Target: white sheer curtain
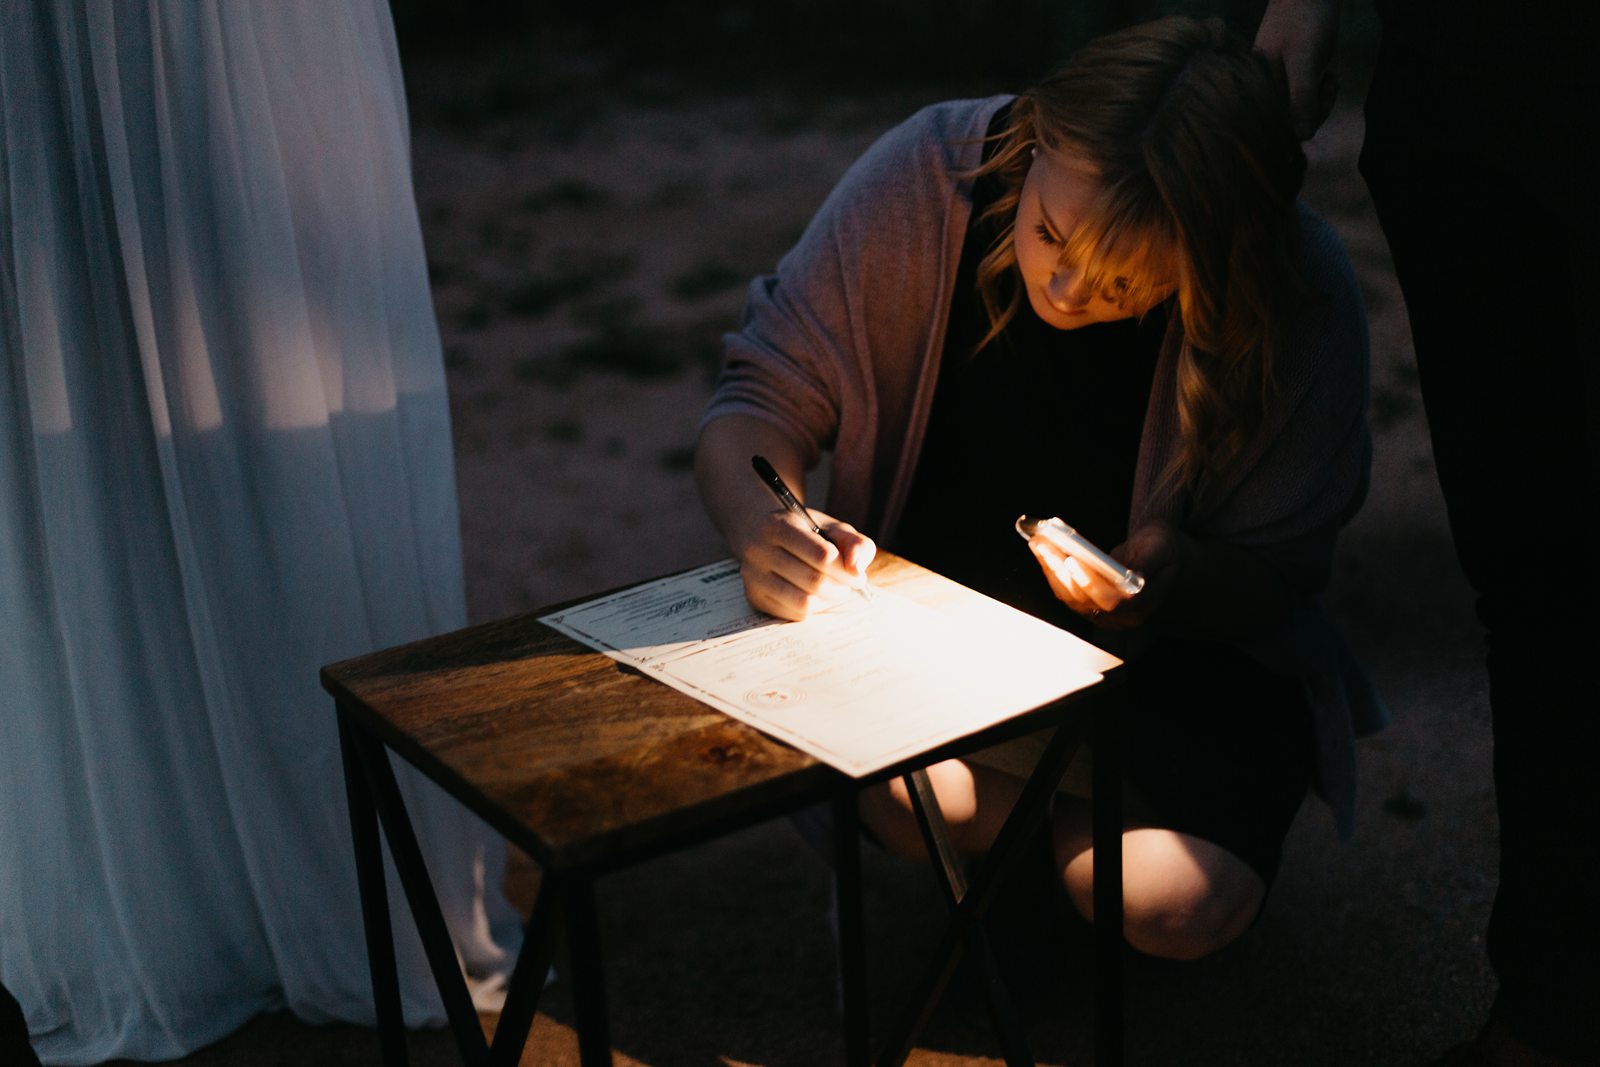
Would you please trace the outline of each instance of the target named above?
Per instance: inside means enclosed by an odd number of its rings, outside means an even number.
[[[19,998],[45,1062],[174,1057],[225,1034],[259,1011],[287,1006],[310,1021],[372,1019],[334,717],[316,679],[319,665],[463,624],[464,606],[445,383],[411,184],[404,98],[388,10],[382,0],[136,3],[0,0],[0,979]],[[504,972],[517,925],[499,892],[504,847],[478,822],[414,776],[401,776],[466,970],[482,977]],[[400,945],[409,1020],[442,1019],[418,946],[410,935]]]

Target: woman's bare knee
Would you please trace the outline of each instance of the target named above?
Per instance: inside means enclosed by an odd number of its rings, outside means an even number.
[[[980,812],[979,784],[971,768],[956,759],[927,767],[927,773],[952,840],[957,849],[967,854],[979,854],[987,848]],[[897,778],[863,792],[861,810],[863,821],[885,846],[895,853],[914,858],[926,858],[927,853],[904,778]]]
[[[1124,933],[1129,944],[1141,952],[1165,958],[1191,960],[1201,958],[1231,943],[1250,926],[1264,896],[1266,887],[1257,873],[1232,853],[1210,842],[1168,830],[1146,828],[1127,831],[1123,836]],[[1083,847],[1063,863],[1063,880],[1076,907],[1087,917],[1093,919],[1093,851]],[[1072,848],[1073,838],[1058,838],[1058,857]]]

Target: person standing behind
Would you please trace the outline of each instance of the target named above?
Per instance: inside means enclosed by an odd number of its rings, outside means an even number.
[[[1409,314],[1423,399],[1454,543],[1486,634],[1501,856],[1486,948],[1500,987],[1488,1023],[1476,1039],[1448,1053],[1440,1064],[1600,1064],[1600,795],[1594,791],[1592,763],[1600,742],[1590,665],[1600,634],[1593,520],[1600,487],[1600,347],[1591,319],[1600,296],[1600,211],[1597,207],[1600,73],[1591,51],[1600,29],[1600,6],[1589,0],[1378,0],[1383,39],[1366,104],[1367,132],[1360,163],[1390,248]],[[1338,0],[1271,0],[1256,45],[1283,64],[1304,137],[1314,132],[1331,102],[1326,74],[1339,15]]]
[[[0,981],[20,1002],[40,1058],[49,1063],[172,1059],[223,1036],[257,1013],[288,1008],[307,1021],[372,1021],[372,1002],[333,708],[316,681],[321,664],[463,625],[465,612],[445,381],[411,181],[404,96],[389,11],[383,1],[123,4],[102,0],[0,0]],[[517,919],[498,894],[505,846],[474,817],[415,776],[401,779],[464,968],[485,981],[508,970]],[[404,1007],[412,1023],[444,1019],[415,935],[398,923]]]

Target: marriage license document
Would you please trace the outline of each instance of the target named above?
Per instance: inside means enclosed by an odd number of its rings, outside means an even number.
[[[926,571],[925,580],[944,583],[961,594],[933,609],[893,590],[874,586],[870,599],[856,596],[796,623],[755,612],[746,601],[737,561],[727,560],[630,588],[539,617],[542,622],[854,777],[866,775],[1094,684],[1120,660],[1071,634]]]

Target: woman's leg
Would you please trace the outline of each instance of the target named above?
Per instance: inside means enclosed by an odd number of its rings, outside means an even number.
[[[1124,932],[1128,945],[1148,955],[1181,960],[1196,960],[1228,945],[1250,926],[1264,901],[1267,883],[1248,863],[1216,843],[1179,831],[1147,826],[1129,826],[1122,835]],[[1062,797],[1053,822],[1057,868],[1077,910],[1093,921],[1093,855],[1090,804],[1079,799]]]
[[[974,857],[986,854],[1024,785],[1021,779],[981,765],[953,759],[926,768],[953,843],[964,856]],[[886,848],[907,858],[928,859],[927,853],[903,777],[863,791],[860,810],[863,822]]]
[[[1132,699],[1122,722],[1125,830],[1123,836],[1125,937],[1133,947],[1152,956],[1197,959],[1230,943],[1254,922],[1278,864],[1283,841],[1313,777],[1311,716],[1298,683],[1272,673],[1243,654],[1223,647],[1170,639],[1157,643],[1135,663],[1129,681]],[[966,856],[986,853],[1022,789],[1022,778],[978,762],[950,760],[927,768],[955,846]],[[1090,804],[1059,793],[1051,813],[1058,871],[1075,906],[1092,919],[1092,844]],[[927,855],[904,783],[898,780],[863,793],[862,818],[884,845],[899,854],[923,860]]]
[[[1314,758],[1312,718],[1301,684],[1226,646],[1166,636],[1130,664],[1130,699],[1122,719],[1124,932],[1129,945],[1150,955],[1191,961],[1231,943],[1255,921],[1281,858],[1282,844],[1312,781]],[[1065,796],[1058,801],[1054,827],[1058,868],[1076,908],[1091,918],[1093,861],[1090,805]]]
[[[1265,898],[1266,882],[1250,865],[1221,846],[1192,835],[1156,827],[1130,826],[1123,835],[1125,937],[1134,948],[1149,955],[1178,959],[1197,959],[1227,945],[1249,927]],[[930,766],[927,771],[956,848],[965,856],[980,856],[988,850],[1021,790],[1022,779],[976,764],[952,760]],[[1093,853],[1089,803],[1058,795],[1052,820],[1057,866],[1071,899],[1082,914],[1092,920]],[[903,778],[863,792],[861,812],[864,822],[888,849],[907,858],[926,860],[927,854]]]

